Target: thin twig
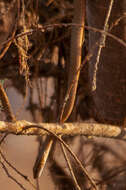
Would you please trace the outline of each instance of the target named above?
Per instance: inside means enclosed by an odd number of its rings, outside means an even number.
[[[0,98],[3,108],[4,111],[6,115],[8,121],[15,121],[16,119],[12,111],[10,103],[7,95],[1,83],[0,84]]]
[[[109,28],[109,32],[110,31],[116,26],[119,25],[119,24],[122,20],[126,18],[126,13],[124,13],[124,14],[114,21]]]
[[[17,184],[21,189],[26,190],[21,183],[16,180],[13,176],[11,176],[3,162],[0,160],[0,164],[1,164],[7,176]]]
[[[4,141],[8,135],[8,133],[4,134],[5,135],[1,138],[0,143],[0,147],[1,145]]]
[[[97,187],[93,179],[91,178],[86,169],[82,164],[81,162],[77,157],[71,150],[69,146],[58,136],[54,133],[50,131],[47,129],[46,129],[43,127],[39,125],[35,126],[34,125],[30,127],[26,127],[22,130],[28,130],[30,128],[35,128],[42,129],[46,131],[52,135],[54,137],[61,143],[64,145],[64,146],[69,152],[73,157],[78,164],[79,166],[82,170],[85,175],[90,182],[90,184],[95,188],[93,189],[97,190]]]
[[[23,174],[18,170],[7,160],[5,156],[0,149],[0,154],[3,159],[7,164],[7,165],[13,169],[16,173],[22,177],[24,178],[22,179],[24,179],[35,189],[36,189],[35,185],[32,183],[28,177],[29,176],[27,176]]]
[[[65,159],[70,172],[74,182],[76,189],[77,190],[81,190],[81,189],[78,183],[74,173],[73,170],[72,166],[71,165],[70,161],[68,157],[65,149],[62,143],[60,143],[61,148]]]
[[[95,91],[96,89],[96,85],[97,75],[96,77],[97,74],[98,66],[100,58],[101,52],[103,47],[105,47],[106,36],[108,36],[104,33],[102,33],[100,43],[97,54],[96,61],[94,69],[93,82],[92,87],[92,91]],[[108,23],[111,13],[114,1],[115,0],[111,0],[109,6],[108,11],[106,16],[103,30],[107,32],[108,30]]]
[[[18,34],[14,37],[13,38],[11,37],[7,40],[1,43],[1,47],[2,46],[6,44],[10,41],[16,39],[25,35],[32,35],[32,33],[40,31],[43,32],[49,31],[53,31],[55,29],[53,28],[59,27],[59,28],[63,27],[67,27],[76,26],[81,27],[81,25],[73,23],[62,23],[58,24],[53,24],[43,25],[42,27],[38,27],[35,29],[30,29],[29,31],[20,33],[21,34]],[[100,29],[90,26],[86,26],[85,24],[85,29],[90,30],[94,32],[98,32],[99,33],[104,34],[110,37],[125,47],[126,47],[126,42],[122,39],[109,32],[102,30],[104,29]]]

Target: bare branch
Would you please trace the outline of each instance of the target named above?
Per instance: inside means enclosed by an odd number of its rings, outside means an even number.
[[[49,31],[54,31],[52,30],[56,27],[63,27],[76,26],[81,27],[81,25],[73,23],[62,23],[58,24],[52,24],[44,25],[41,27],[36,28],[38,29],[30,29],[29,31],[20,33],[18,34],[14,37],[13,38],[11,37],[7,40],[1,43],[1,47],[2,46],[8,43],[8,42],[23,36],[26,35],[32,35],[32,33],[40,31],[42,32]],[[122,45],[122,46],[126,47],[126,42],[122,39],[114,35],[109,32],[105,31],[101,29],[96,28],[91,26],[86,26],[85,24],[85,28],[88,30],[92,30],[90,31],[101,33],[101,34],[103,33],[108,36],[110,37]]]
[[[60,145],[65,159],[67,164],[67,168],[68,167],[72,178],[75,185],[76,190],[81,190],[80,186],[79,185],[73,170],[70,160],[68,157],[67,153],[63,145],[62,144],[61,142]]]
[[[14,115],[13,114],[10,102],[9,101],[8,97],[2,85],[0,83],[0,98],[2,105],[4,109],[4,111],[6,115],[8,121],[15,121],[16,119]]]
[[[102,137],[115,138],[123,140],[126,140],[126,128],[123,128],[119,126],[103,124],[95,123],[66,123],[62,124],[54,123],[34,123],[23,120],[19,121],[13,122],[8,122],[0,121],[0,132],[3,133],[11,133],[17,135],[49,135],[49,134],[46,130],[50,131],[58,135],[63,134],[61,135],[74,136],[78,135],[93,136]],[[38,125],[39,127],[39,128],[37,127]]]
[[[105,33],[102,33],[101,37],[100,41],[101,40],[98,50],[97,57],[96,56],[96,61],[94,71],[93,82],[92,91],[95,91],[96,89],[96,84],[97,76],[96,78],[99,62],[101,54],[102,48],[106,46],[105,45],[106,37],[107,37]],[[109,10],[108,8],[107,14],[105,20],[104,27],[104,31],[106,31],[107,33],[108,29],[108,23],[111,13],[114,2],[114,0],[111,0],[109,6]]]

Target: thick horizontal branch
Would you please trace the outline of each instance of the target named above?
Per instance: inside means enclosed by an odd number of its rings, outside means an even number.
[[[121,127],[112,125],[101,124],[95,123],[65,123],[61,125],[62,124],[54,123],[33,123],[23,120],[19,121],[13,122],[8,122],[0,121],[0,132],[3,133],[11,133],[17,135],[50,135],[48,131],[49,131],[57,135],[62,134],[62,135],[73,136],[77,135],[94,136],[102,137],[115,138],[119,139],[126,140],[126,128]]]

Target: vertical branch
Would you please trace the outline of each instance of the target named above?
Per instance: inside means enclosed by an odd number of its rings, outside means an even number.
[[[96,78],[98,67],[99,62],[102,48],[105,47],[106,35],[105,33],[102,33],[100,43],[98,50],[96,61],[94,70],[93,83],[92,87],[92,91],[95,91],[96,89],[96,80],[97,76]],[[115,0],[111,0],[109,6],[108,11],[106,16],[103,30],[106,32],[108,31],[108,23],[111,13],[114,1]]]
[[[33,175],[35,179],[41,176],[42,173],[44,168],[49,155],[50,151],[51,148],[53,143],[53,139],[49,137],[47,137],[44,143],[40,148],[40,150],[37,157],[36,161],[33,168]]]
[[[62,143],[60,143],[63,154],[66,161],[68,167],[71,175],[73,179],[75,186],[76,190],[81,190],[81,189],[77,181],[75,174],[74,174],[72,166],[68,157],[65,149]]]
[[[2,85],[1,84],[0,82],[0,98],[2,105],[4,109],[4,111],[6,115],[7,120],[10,121],[15,121],[16,119],[14,115],[13,114],[10,103],[9,102],[7,95]]]
[[[74,0],[74,17],[72,23],[77,25],[72,27],[71,42],[70,62],[69,67],[68,88],[67,86],[67,88],[66,99],[61,112],[60,121],[63,122],[66,120],[67,120],[73,109],[74,104],[76,96],[77,87],[78,85],[78,81],[80,73],[81,57],[82,46],[83,40],[84,31],[85,13],[85,4],[86,0]]]
[[[60,118],[60,122],[64,122],[68,118],[72,111],[74,105],[76,94],[78,83],[79,76],[80,72],[81,56],[81,52],[83,37],[84,28],[85,12],[85,0],[74,0],[74,13],[73,24],[77,24],[75,27],[74,25],[72,29],[71,42],[71,52],[69,70],[68,85],[67,95],[65,96],[69,96],[65,106],[62,110],[62,112]],[[39,157],[38,155],[36,162],[34,166],[33,171],[34,178],[40,177],[41,174],[45,165],[47,159],[53,143],[53,139],[52,138],[48,139],[47,137],[47,147]]]

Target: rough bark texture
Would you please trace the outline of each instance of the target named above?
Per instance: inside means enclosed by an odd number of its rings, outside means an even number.
[[[91,122],[90,121],[86,123],[66,123],[62,124],[50,123],[34,123],[23,120],[19,120],[15,122],[8,122],[0,121],[0,132],[3,133],[8,133],[18,135],[39,135],[41,136],[46,135],[50,135],[56,137],[56,135],[74,136],[79,135],[83,135],[91,137],[92,136],[102,137],[111,138],[115,138],[123,140],[126,140],[126,128],[124,127],[117,126],[113,125],[100,124]],[[44,148],[42,151],[43,152]]]
[[[123,121],[126,114],[126,62],[125,64],[126,58],[126,49],[121,45],[119,43],[108,37],[107,37],[106,41],[105,46],[102,50],[100,60],[97,71],[96,78],[96,90],[91,93],[91,97],[92,103],[91,107],[93,116],[100,122],[106,122],[114,124],[121,124]],[[92,0],[94,1],[87,0],[87,19],[88,25],[98,28],[103,29],[104,25],[104,21],[106,16],[109,3],[109,1]],[[117,19],[123,15],[125,11],[125,6],[123,6],[125,0],[123,1],[115,1],[112,11],[109,23],[110,27]],[[125,40],[125,34],[124,36],[125,27],[124,22],[125,24],[125,18],[120,21],[117,25],[112,28],[111,33]],[[94,52],[89,64],[89,70],[90,86],[92,89],[92,84],[98,48],[95,48]],[[89,35],[89,52],[93,46],[95,46],[96,42],[100,39],[101,34],[92,32],[90,30]]]

